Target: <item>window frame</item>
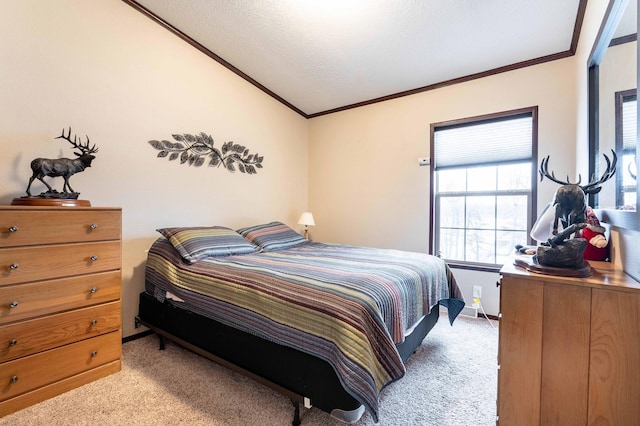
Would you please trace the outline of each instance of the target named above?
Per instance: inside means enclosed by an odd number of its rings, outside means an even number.
[[[476,116],[435,123],[431,123],[430,129],[430,210],[429,227],[430,231],[429,252],[433,254],[440,234],[438,228],[440,221],[436,214],[438,201],[435,174],[435,134],[437,130],[501,121],[530,116],[532,120],[531,163],[531,196],[529,202],[529,213],[527,239],[526,244],[534,244],[530,236],[530,231],[537,219],[537,201],[538,149],[538,106],[523,108]],[[480,263],[456,260],[446,260],[450,265],[455,268],[495,272],[499,271],[502,265]],[[488,166],[506,164],[498,161],[493,163],[478,163],[477,165],[484,165]]]
[[[623,142],[623,106],[625,102],[630,102],[635,101],[637,106],[637,89],[629,89],[627,90],[619,91],[614,93],[615,105],[615,151],[619,158],[615,179],[616,196],[615,200],[617,209],[625,205],[624,198],[625,192],[635,192],[635,187],[625,188],[623,184],[623,180],[624,170],[622,170],[623,166],[623,162],[621,158],[625,153]]]

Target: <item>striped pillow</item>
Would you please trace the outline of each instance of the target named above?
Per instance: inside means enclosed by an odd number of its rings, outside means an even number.
[[[280,222],[271,222],[271,223],[253,226],[239,229],[237,232],[249,241],[262,249],[262,251],[274,251],[281,250],[296,246],[308,242],[307,240],[288,226]]]
[[[186,261],[193,263],[207,257],[236,255],[252,253],[257,251],[257,247],[250,243],[236,232],[229,228],[218,226],[212,227],[176,227],[157,229],[157,231],[165,237]]]

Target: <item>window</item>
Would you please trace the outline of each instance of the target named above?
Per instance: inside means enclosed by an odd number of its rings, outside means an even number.
[[[534,220],[537,168],[537,107],[431,125],[432,179],[432,251],[452,264],[477,269],[494,269],[508,260],[517,244],[525,245],[531,243],[529,233]]]
[[[633,89],[615,93],[615,101],[616,139],[616,150],[618,157],[617,183],[616,204],[616,208],[623,209],[636,205],[636,187],[637,171],[635,165],[636,154],[637,104],[637,98],[636,89]]]

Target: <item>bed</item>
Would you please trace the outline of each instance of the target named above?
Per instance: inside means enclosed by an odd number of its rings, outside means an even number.
[[[462,294],[449,267],[440,258],[420,253],[332,244],[308,241],[282,222],[272,222],[236,230],[218,226],[169,228],[157,230],[162,234],[149,249],[145,271],[145,292],[140,294],[138,321],[161,336],[161,347],[167,338],[268,385],[290,398],[294,406],[293,425],[300,424],[300,405],[316,407],[347,423],[356,422],[367,409],[377,423],[379,393],[388,384],[401,378],[405,372],[404,364],[438,320],[440,306],[446,306],[451,325],[464,306]]]

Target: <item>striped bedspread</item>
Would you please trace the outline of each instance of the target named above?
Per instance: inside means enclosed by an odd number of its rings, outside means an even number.
[[[406,369],[394,344],[404,341],[404,332],[439,302],[448,307],[451,323],[464,306],[462,294],[448,266],[440,259],[427,254],[311,242],[281,251],[207,258],[191,265],[183,261],[166,239],[160,238],[150,248],[146,268],[147,290],[154,292],[160,300],[167,290],[182,299],[188,308],[198,313],[264,338],[317,356],[332,364],[346,390],[365,405],[377,422],[379,393],[384,386],[402,377]]]

